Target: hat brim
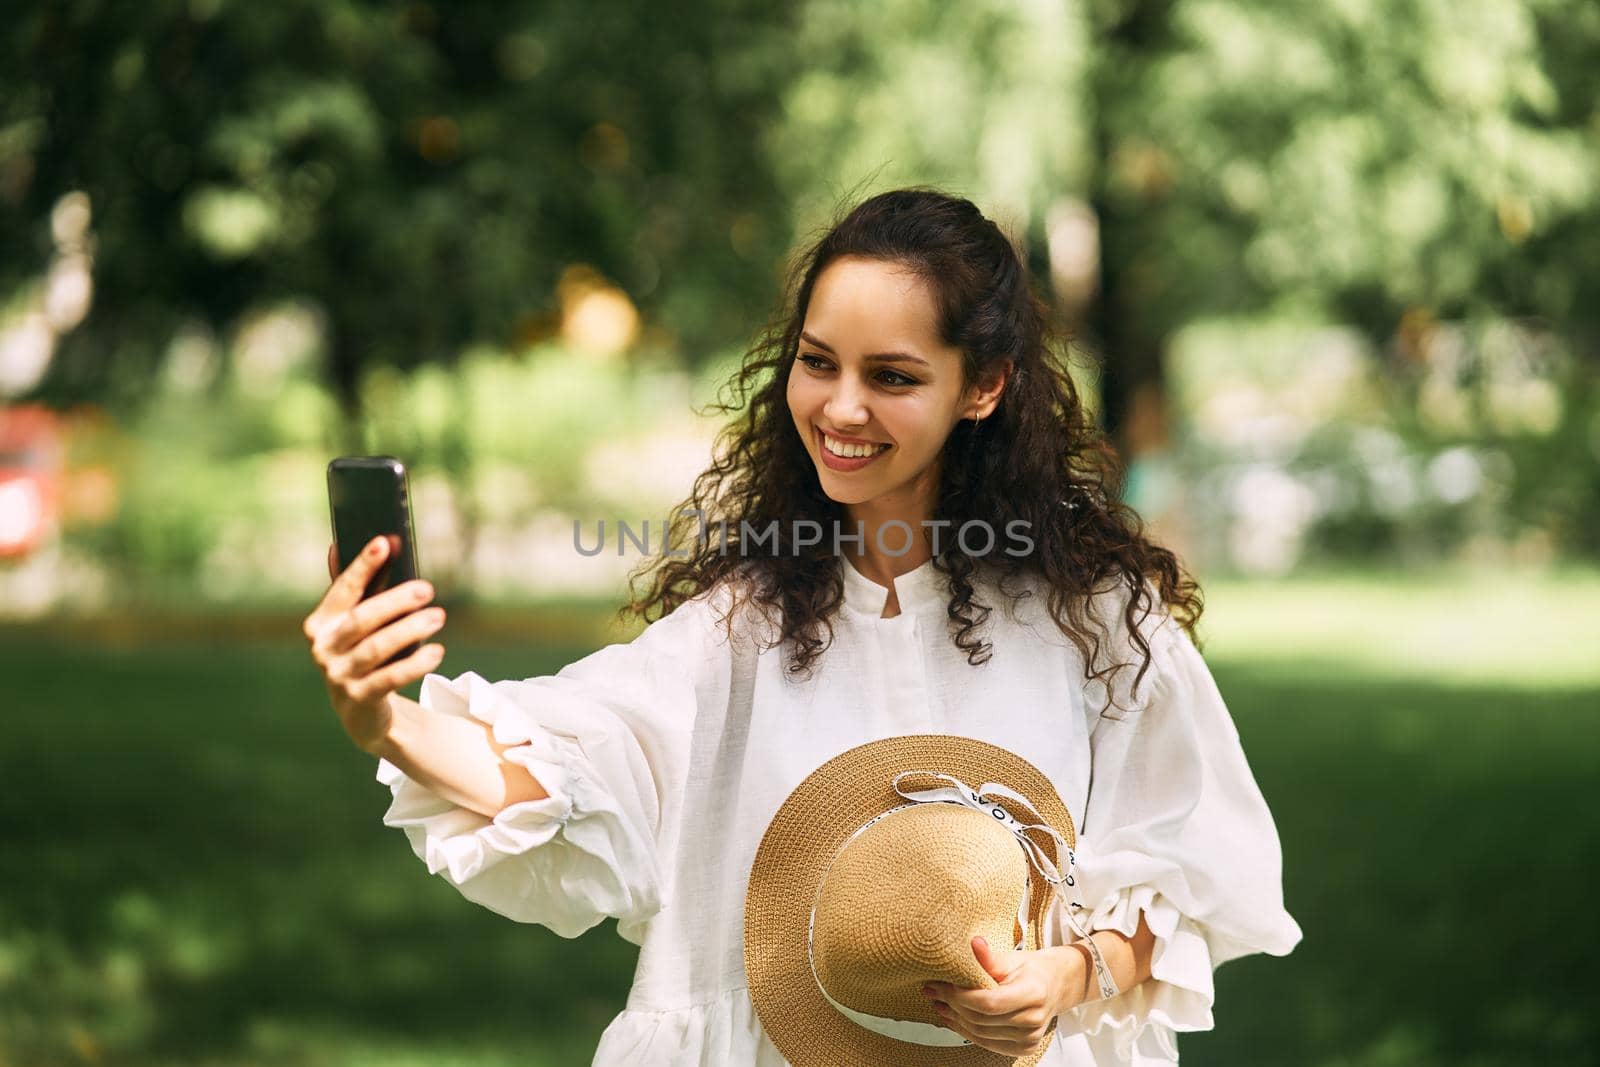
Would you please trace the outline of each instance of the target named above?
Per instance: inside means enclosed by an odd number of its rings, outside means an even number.
[[[894,775],[907,770],[928,770],[952,775],[976,789],[986,782],[1000,783],[1028,798],[1044,821],[1075,845],[1072,818],[1048,778],[1028,761],[1005,749],[980,740],[942,733],[887,738],[854,747],[819,766],[791,792],[768,825],[753,861],[745,898],[744,955],[749,994],[767,1035],[794,1067],[1031,1067],[1041,1059],[1055,1035],[1053,1030],[1038,1052],[1022,1057],[1005,1056],[976,1046],[922,1046],[873,1033],[844,1016],[823,998],[812,973],[807,950],[809,917],[820,880],[839,848],[861,825],[884,810],[906,802],[893,787]],[[1033,921],[1037,926],[1049,902],[1048,885],[1030,869],[1035,884]],[[1034,821],[1023,811],[1012,812],[1024,822]]]

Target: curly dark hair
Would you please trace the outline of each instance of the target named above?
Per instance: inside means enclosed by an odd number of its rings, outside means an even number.
[[[733,594],[724,626],[743,605],[757,605],[790,649],[789,673],[805,672],[833,638],[831,619],[843,600],[843,578],[833,546],[806,547],[791,537],[797,521],[810,520],[825,528],[845,519],[844,507],[827,496],[789,411],[786,390],[813,287],[824,268],[842,256],[862,257],[908,268],[932,288],[939,311],[938,335],[962,353],[964,385],[993,380],[1009,357],[1015,369],[990,417],[959,422],[947,438],[934,516],[956,528],[975,519],[999,528],[1024,519],[1036,545],[1031,555],[990,554],[999,581],[1018,575],[1042,577],[1052,618],[1083,655],[1086,679],[1100,680],[1126,663],[1095,667],[1105,632],[1090,634],[1091,597],[1126,587],[1123,622],[1143,658],[1133,682],[1136,691],[1152,657],[1139,623],[1154,610],[1152,589],[1191,638],[1203,606],[1199,587],[1171,552],[1145,537],[1143,519],[1116,498],[1123,472],[1115,450],[1085,411],[1067,367],[1068,336],[1055,323],[1009,238],[971,202],[928,187],[910,187],[873,195],[834,222],[791,266],[778,312],[756,339],[707,412],[744,414],[717,434],[713,461],[667,523],[667,551],[629,576],[630,598],[618,617],[664,615],[725,580]],[[972,579],[981,564],[952,537],[932,562],[953,590],[947,611],[954,642],[975,666],[988,660],[991,646],[973,636],[992,609],[976,598]],[[777,542],[766,554],[743,555],[744,540],[729,533],[742,522],[761,532],[776,520]],[[653,573],[646,595],[633,595],[634,582]]]

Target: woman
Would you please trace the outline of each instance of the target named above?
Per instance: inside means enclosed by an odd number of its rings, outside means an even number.
[[[1210,1028],[1214,966],[1246,953],[1287,954],[1302,934],[1282,905],[1279,841],[1226,709],[1190,636],[1202,606],[1197,586],[1106,489],[1115,459],[1086,416],[1023,264],[1001,231],[968,201],[917,188],[871,197],[838,222],[795,265],[785,316],[752,347],[724,413],[744,408],[680,512],[673,552],[654,559],[651,589],[628,608],[662,613],[633,642],[608,646],[552,675],[510,682],[429,674],[443,654],[436,643],[384,670],[373,667],[443,623],[418,607],[431,593],[420,581],[356,604],[381,555],[356,560],[307,619],[305,631],[345,727],[393,792],[385,823],[403,829],[417,855],[477,904],[573,938],[611,915],[642,952],[627,1006],[603,1034],[595,1064],[783,1064],[755,1017],[744,982],[740,921],[750,863],[766,824],[793,787],[830,757],[869,740],[919,732],[978,737],[1021,755],[1051,778],[1076,821],[1083,921],[1121,991],[1102,1000],[1064,922],[1050,948],[999,965],[1015,972],[1004,1010],[963,990],[938,990],[948,1026],[991,1051],[1024,1055],[1033,1036],[1014,1020],[1043,1013],[1059,1024],[1043,1063],[1176,1062],[1175,1031]],[[419,704],[393,692],[422,676]]]

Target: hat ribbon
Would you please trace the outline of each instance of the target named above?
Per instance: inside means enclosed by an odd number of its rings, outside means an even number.
[[[1061,834],[1044,822],[1043,818],[1024,796],[1003,785],[989,781],[975,790],[954,776],[933,771],[911,770],[898,773],[894,779],[894,789],[900,796],[915,802],[946,802],[960,804],[989,815],[1017,837],[1031,863],[1044,879],[1052,885],[1076,886],[1076,880],[1072,872],[1075,861],[1074,851]],[[1027,835],[1036,830],[1049,834],[1068,858],[1068,871],[1064,876],[1038,843]],[[908,792],[900,787],[902,778],[916,775],[941,779],[951,784],[942,787]],[[986,796],[1002,796],[1015,802],[1040,822],[1025,825],[1016,819],[1006,807],[996,802],[984,802]]]

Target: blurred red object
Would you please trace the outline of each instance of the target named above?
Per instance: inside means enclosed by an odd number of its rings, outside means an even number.
[[[0,558],[19,558],[33,551],[57,524],[61,498],[61,483],[64,453],[59,416],[39,405],[0,406]]]

